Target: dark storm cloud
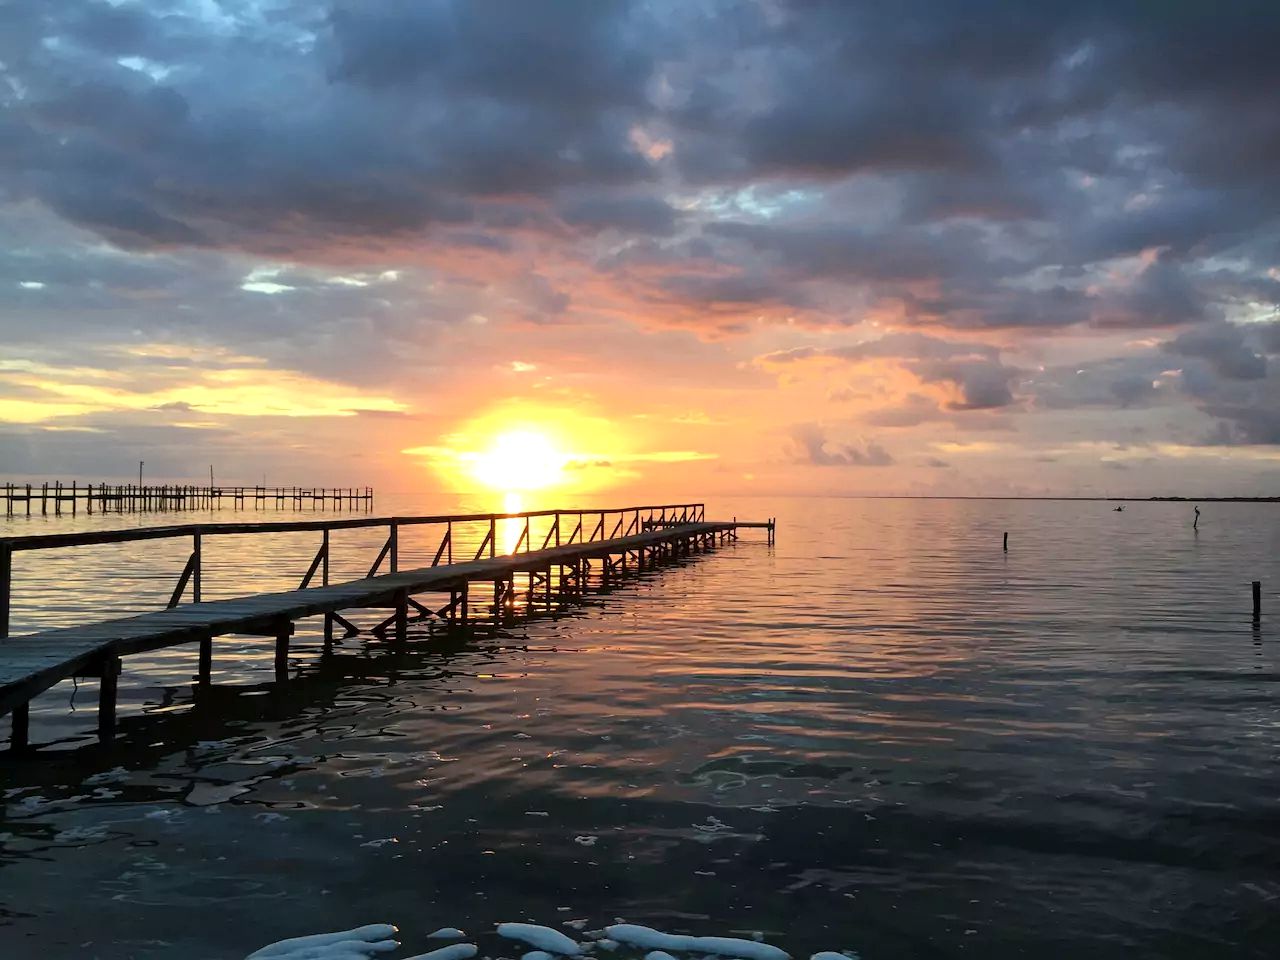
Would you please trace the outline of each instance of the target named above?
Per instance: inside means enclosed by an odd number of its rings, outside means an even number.
[[[1212,404],[1205,407],[1205,412],[1218,419],[1217,428],[1205,439],[1208,443],[1231,445],[1280,445],[1280,409],[1274,405],[1264,406],[1250,406],[1219,404]],[[1280,397],[1272,397],[1277,401]]]
[[[590,109],[642,104],[654,51],[631,39],[626,22],[627,4],[601,3],[596,0],[557,0],[555,4],[510,3],[505,0],[468,0],[464,3],[406,3],[395,0],[346,0],[335,5],[331,17],[336,76],[381,87],[423,84],[431,90],[517,103],[544,104],[556,113],[587,116]]]
[[[1186,357],[1198,357],[1206,360],[1219,377],[1232,380],[1256,380],[1266,377],[1268,368],[1267,357],[1259,352],[1248,341],[1248,332],[1237,324],[1221,323],[1213,326],[1189,330],[1164,345],[1165,349],[1176,355]]]
[[[794,283],[817,276],[855,284],[951,278],[948,294],[915,310],[931,322],[967,327],[1052,326],[1080,322],[1079,310],[1044,309],[1004,282],[1026,268],[977,243],[970,227],[925,234],[910,225],[964,218],[996,225],[1037,219],[1067,232],[1027,255],[1085,262],[1165,245],[1181,252],[1240,238],[1278,212],[1274,170],[1280,123],[1263,92],[1280,84],[1274,51],[1280,13],[1270,4],[1235,3],[1209,13],[1184,4],[1156,14],[1139,2],[1022,5],[911,0],[900,4],[812,2],[750,6],[610,3],[396,2],[278,3],[211,26],[183,4],[10,4],[0,11],[0,56],[12,81],[0,171],[6,192],[38,198],[63,216],[125,246],[236,246],[278,256],[303,255],[347,238],[399,239],[476,218],[476,197],[526,198],[585,183],[624,190],[569,202],[562,213],[577,226],[667,235],[675,226],[667,203],[626,192],[657,173],[631,140],[636,124],[669,124],[675,169],[704,182],[885,176],[901,190],[900,221],[869,230],[843,225],[727,223],[715,228],[773,259]],[[1151,290],[1098,318],[1111,326],[1165,325],[1195,319],[1194,290],[1174,290],[1175,278],[1151,276]],[[1148,198],[1136,208],[1094,200],[1107,185]],[[1108,182],[1087,190],[1067,175],[1072,166]],[[921,291],[878,290],[905,301]],[[141,57],[142,71],[116,62]]]
[[[1140,408],[1169,397],[1171,387],[1161,379],[1170,365],[1170,357],[1146,352],[1137,355],[1113,358],[1076,365],[1051,367],[1028,376],[1024,385],[1034,407],[1043,410],[1066,410],[1092,407],[1111,408]]]
[[[948,409],[959,411],[996,409],[1014,404],[1011,383],[1017,374],[1016,370],[993,360],[978,359],[974,360],[935,360],[904,364],[924,382],[950,384],[958,391],[958,396],[946,404]]]
[[[988,268],[981,256],[973,251],[979,240],[972,228],[956,227],[941,235],[920,231],[876,232],[842,224],[805,227],[792,227],[736,222],[724,222],[709,226],[706,232],[711,235],[741,241],[770,258],[789,274],[807,278],[821,277],[855,281],[902,281],[924,279]]]
[[[341,4],[320,20],[302,3],[258,21],[247,8],[231,36],[170,10],[71,2],[30,10],[0,9],[0,50],[11,84],[5,98],[12,145],[0,153],[5,190],[41,200],[61,215],[125,247],[232,246],[287,256],[349,237],[395,238],[472,218],[474,197],[542,192],[563,184],[630,182],[648,177],[649,165],[629,142],[630,116],[642,105],[654,51],[636,43],[627,4],[378,3]],[[139,57],[138,70],[116,61],[121,57]]]
[[[566,223],[595,230],[616,229],[628,233],[644,235],[667,236],[674,233],[677,221],[676,212],[669,204],[657,197],[598,194],[565,197],[557,207],[560,216]]]
[[[1163,254],[1144,269],[1128,288],[1119,292],[1111,303],[1101,309],[1095,319],[1095,325],[1104,328],[1127,328],[1172,327],[1198,322],[1206,318],[1206,299],[1188,277],[1182,264],[1167,254]]]

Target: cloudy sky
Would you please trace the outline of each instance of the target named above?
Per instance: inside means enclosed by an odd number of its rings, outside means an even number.
[[[221,479],[457,489],[472,476],[526,455],[583,490],[633,486],[687,492],[1280,493],[1280,4],[903,0],[899,2],[512,0],[0,0],[0,475],[128,477],[143,458],[152,477],[196,481],[215,463]]]

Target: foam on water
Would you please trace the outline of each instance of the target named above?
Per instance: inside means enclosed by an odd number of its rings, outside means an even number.
[[[666,949],[648,949],[642,960],[678,960],[670,951],[699,954],[738,960],[790,960],[790,954],[776,947],[753,940],[728,937],[670,934],[642,925],[619,923],[603,928],[611,935],[613,947],[624,946],[641,950],[661,945]],[[372,924],[344,931],[300,936],[273,943],[250,954],[245,960],[362,960],[398,950],[400,943],[389,938],[398,928],[387,924]],[[577,955],[580,945],[552,928],[528,923],[507,922],[497,924],[496,932],[499,936],[544,947],[524,953],[520,960],[554,960],[558,957]],[[476,944],[465,943],[451,945],[404,959],[409,960],[469,960],[480,952]],[[812,955],[811,960],[857,960],[857,954],[823,951]],[[463,935],[458,928],[446,927],[426,935],[427,939]]]
[[[571,956],[575,956],[581,953],[581,947],[577,942],[559,931],[546,926],[524,923],[507,922],[499,924],[496,929],[500,936],[526,943],[548,953]]]

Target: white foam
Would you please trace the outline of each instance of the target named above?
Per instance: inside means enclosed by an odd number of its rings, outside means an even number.
[[[545,951],[540,950],[536,950],[523,954],[521,960],[555,960],[555,956]]]
[[[447,946],[422,954],[416,955],[405,960],[469,960],[479,952],[476,945],[467,943],[460,943]]]
[[[663,951],[654,950],[645,955],[644,960],[677,960],[672,955]]]
[[[857,960],[858,954],[853,951],[844,952],[826,951],[820,951],[812,955],[810,960],[852,960]]]
[[[428,934],[428,939],[457,939],[465,937],[465,933],[460,929],[451,927],[445,927]]]
[[[527,943],[534,947],[554,954],[576,956],[582,952],[578,943],[561,932],[545,926],[523,923],[502,923],[497,925],[497,933],[501,936]]]
[[[763,943],[736,938],[718,937],[700,937],[668,934],[637,924],[615,924],[604,928],[610,938],[632,946],[650,950],[700,951],[720,956],[739,958],[743,960],[790,960],[790,955],[779,948]]]
[[[269,957],[275,960],[308,960],[312,957],[320,956],[317,951],[325,948],[338,947],[353,955],[368,956],[370,952],[383,952],[395,949],[398,945],[392,938],[398,929],[392,924],[372,924],[344,931],[290,938],[268,945],[249,955],[245,960],[264,960]]]
[[[614,951],[620,946],[619,942],[608,938],[601,938],[595,941],[595,945],[602,949],[609,951]]]

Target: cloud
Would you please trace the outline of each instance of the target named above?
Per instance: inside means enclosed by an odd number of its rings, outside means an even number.
[[[860,418],[863,422],[873,426],[902,428],[918,426],[923,423],[945,419],[945,415],[935,399],[916,393],[910,393],[894,405],[882,407],[869,411]]]
[[[1105,328],[1134,329],[1152,327],[1170,327],[1199,322],[1206,318],[1207,308],[1205,298],[1188,276],[1182,264],[1167,253],[1161,253],[1147,265],[1128,287],[1116,292],[1110,303],[1100,308],[1094,320],[1095,325]]]
[[[1155,19],[1142,4],[799,0],[683,4],[570,0],[547,7],[486,0],[287,0],[238,4],[65,2],[0,4],[0,230],[0,328],[9,361],[43,366],[0,376],[0,401],[9,417],[35,425],[134,412],[133,403],[192,405],[166,412],[211,418],[235,393],[211,374],[238,370],[263,395],[275,376],[373,430],[373,408],[457,410],[477,400],[465,387],[518,355],[539,368],[537,377],[503,378],[503,387],[601,401],[588,389],[651,398],[654,383],[700,393],[688,402],[733,422],[771,379],[817,423],[833,401],[866,429],[895,428],[894,451],[906,463],[919,433],[1014,424],[1027,443],[1137,429],[1183,444],[1272,445],[1280,335],[1280,118],[1269,94],[1280,85],[1280,9],[1272,4],[1174,5]],[[830,444],[820,435],[805,462],[870,463],[889,455],[873,443]],[[763,431],[787,429],[783,402],[751,408]],[[128,353],[128,347],[191,345],[191,355]],[[654,448],[701,444],[680,436]]]
[[[1136,409],[1171,400],[1177,381],[1176,371],[1169,371],[1170,358],[1164,354],[1145,352],[1076,364],[1055,366],[1029,373],[1022,385],[1036,409],[1047,411],[1079,410],[1083,408]]]
[[[558,203],[558,213],[566,223],[595,230],[614,229],[637,235],[669,236],[675,232],[677,220],[676,211],[660,198],[649,196],[598,194],[569,196]]]
[[[939,361],[966,358],[996,359],[999,355],[999,348],[986,344],[973,342],[951,341],[917,332],[903,332],[890,334],[849,345],[824,348],[804,347],[792,348],[763,355],[756,360],[763,365],[779,365],[814,359],[830,359],[854,362],[884,358],[890,359]]]
[[[1167,351],[1178,356],[1203,358],[1221,378],[1235,380],[1256,380],[1267,376],[1268,364],[1266,355],[1256,352],[1253,346],[1246,342],[1246,329],[1231,323],[1220,323],[1211,327],[1189,330],[1163,345]]]
[[[829,443],[822,428],[815,424],[799,424],[791,429],[791,439],[794,445],[797,462],[818,466],[851,466],[868,467],[887,466],[894,463],[894,458],[882,447],[873,441],[861,441],[856,444]]]
[[[946,402],[947,409],[959,411],[995,409],[1011,405],[1015,402],[1009,385],[1018,372],[996,361],[986,360],[933,360],[907,365],[924,383],[951,384],[958,393]]]

